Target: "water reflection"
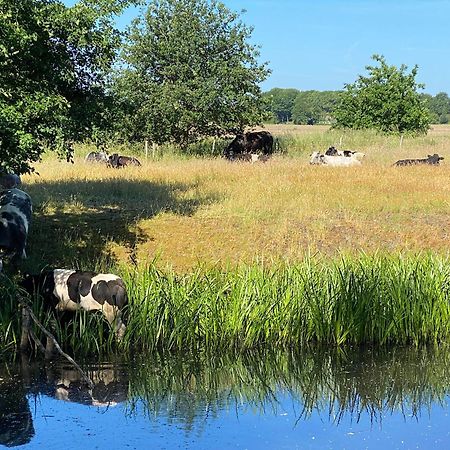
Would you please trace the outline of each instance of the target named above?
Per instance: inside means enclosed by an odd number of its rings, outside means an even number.
[[[83,364],[96,387],[91,391],[82,384],[78,373],[64,362],[46,364],[22,360],[18,362],[0,364],[0,444],[12,447],[30,442],[35,434],[36,404],[44,397],[85,405],[105,411],[121,403],[121,414],[133,418],[139,417],[154,423],[164,419],[168,424],[175,423],[188,433],[195,430],[197,436],[209,422],[219,421],[222,411],[234,411],[237,415],[249,413],[275,417],[284,410],[287,398],[295,413],[294,427],[307,422],[318,413],[337,428],[342,420],[357,422],[363,417],[382,425],[387,415],[397,413],[417,418],[419,422],[423,413],[427,413],[436,405],[444,406],[450,387],[450,351],[446,348],[374,350],[365,348],[330,351],[316,349],[302,352],[270,352],[235,355],[154,355],[126,361],[89,364]]]

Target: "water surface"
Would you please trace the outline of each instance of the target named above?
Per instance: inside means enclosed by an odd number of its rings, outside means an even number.
[[[322,351],[315,349],[308,352],[254,353],[222,356],[201,354],[164,356],[155,355],[127,360],[84,362],[83,366],[95,384],[93,391],[84,386],[77,371],[63,361],[48,363],[26,360],[0,363],[0,446],[28,448],[65,449],[89,448],[108,449],[134,448],[271,449],[314,448],[318,449],[367,448],[450,448],[449,406],[450,378],[450,352],[447,348],[397,349],[392,350],[350,349],[339,351]]]

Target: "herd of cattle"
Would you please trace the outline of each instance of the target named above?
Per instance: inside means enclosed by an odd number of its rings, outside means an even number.
[[[47,308],[57,312],[83,310],[100,310],[114,329],[119,339],[123,337],[125,328],[120,312],[127,303],[127,294],[124,281],[114,274],[100,274],[92,272],[67,269],[52,269],[33,275],[25,274],[20,285],[31,295],[37,293],[41,295]],[[13,174],[0,175],[0,273],[3,268],[3,259],[10,260],[13,265],[26,256],[25,248],[32,215],[32,202],[30,196],[20,188],[21,184],[20,176]],[[230,161],[266,161],[274,152],[274,139],[268,131],[256,131],[238,134],[224,150],[223,156]],[[323,153],[316,151],[311,154],[310,164],[332,166],[359,166],[365,154],[357,151],[338,150],[334,147],[330,147]],[[112,168],[119,168],[129,166],[141,166],[139,160],[134,157],[120,155],[116,153],[109,156],[104,152],[90,152],[85,159],[88,162],[103,163]],[[406,159],[395,162],[394,166],[404,166],[422,164],[438,165],[444,158],[436,154],[420,159]]]

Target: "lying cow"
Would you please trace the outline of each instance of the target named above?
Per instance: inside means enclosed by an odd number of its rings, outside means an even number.
[[[133,157],[125,156],[121,156],[116,153],[109,156],[108,161],[108,165],[111,167],[116,168],[120,168],[125,167],[131,165],[137,166],[141,166],[140,162],[137,158]]]
[[[125,326],[122,320],[121,310],[127,303],[127,294],[124,282],[120,277],[112,274],[101,274],[77,270],[55,269],[41,272],[37,275],[26,274],[21,286],[30,294],[39,293],[43,298],[45,308],[61,313],[65,311],[75,311],[81,309],[87,311],[100,310],[114,330],[119,341],[124,336]],[[47,341],[47,351],[52,352],[49,348],[49,341]]]
[[[102,151],[97,152],[93,151],[88,154],[85,158],[85,162],[89,162],[102,163],[106,164],[110,161],[106,152]]]
[[[400,166],[417,165],[421,164],[438,165],[441,160],[444,160],[444,157],[442,157],[437,154],[432,154],[434,155],[428,155],[427,158],[417,159],[409,159],[399,160],[393,164],[396,166]]]
[[[32,213],[32,204],[31,199],[28,194],[16,188],[5,190],[0,192],[0,272],[3,268],[3,258],[10,258],[15,265],[18,259],[26,257],[25,247]]]
[[[365,155],[365,153],[355,151],[347,150],[338,150],[333,146],[327,149],[325,153],[326,156],[339,156],[350,157],[363,158]]]
[[[20,187],[21,183],[21,181],[20,176],[13,173],[9,174],[1,174],[0,177],[0,188],[3,189],[9,189],[16,188]]]
[[[273,136],[267,131],[256,131],[254,132],[247,132],[242,134],[238,134],[233,140],[225,149],[223,154],[226,159],[235,160],[237,155],[246,154],[254,154],[271,155],[273,152]]]
[[[360,166],[361,162],[354,156],[331,156],[322,154],[316,151],[311,154],[310,165],[325,165],[335,167],[339,167]]]
[[[232,155],[234,156],[227,158],[231,161],[240,162],[249,162],[253,164],[253,163],[258,162],[266,162],[270,159],[270,155],[264,155],[252,153],[241,153],[243,154]]]

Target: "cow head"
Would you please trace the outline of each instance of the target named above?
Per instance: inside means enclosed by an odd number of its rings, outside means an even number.
[[[324,155],[323,155],[318,151],[314,151],[310,156],[310,164],[313,165],[319,165],[324,163],[323,159]]]

